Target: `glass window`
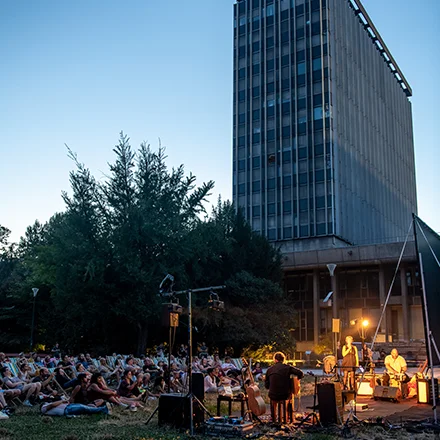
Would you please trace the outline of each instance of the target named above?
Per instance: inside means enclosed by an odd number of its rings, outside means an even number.
[[[253,121],[256,121],[260,119],[260,109],[255,109],[257,110],[253,110]]]
[[[267,211],[268,215],[274,215],[276,211],[275,206],[276,206],[275,203],[269,203],[267,206]]]
[[[238,193],[239,195],[243,195],[245,192],[245,184],[243,183],[241,184],[239,184],[238,187]]]
[[[238,170],[240,171],[245,170],[245,160],[239,160],[238,163]]]
[[[260,87],[253,87],[252,92],[252,97],[255,98],[259,96],[260,94]]]
[[[314,120],[319,120],[323,118],[323,110],[321,106],[319,107],[315,107],[314,110]]]
[[[253,206],[252,209],[252,216],[255,217],[259,217],[260,215],[260,207],[258,204],[257,206]]]
[[[252,184],[252,192],[260,192],[260,182],[259,180],[257,181],[253,181]]]
[[[269,190],[271,189],[275,189],[275,178],[271,178],[267,180],[267,186]]]
[[[284,239],[288,239],[292,238],[292,227],[284,227],[283,230]]]
[[[241,26],[246,24],[246,16],[241,16],[239,19],[239,25]]]
[[[276,240],[276,229],[268,229],[268,239],[271,240]]]
[[[261,128],[258,126],[254,126],[253,129],[253,134],[257,134],[261,132]]]
[[[292,211],[292,202],[289,200],[283,202],[283,211],[284,213],[288,213]]]
[[[297,74],[300,75],[305,74],[306,70],[306,64],[303,62],[297,64]]]
[[[252,158],[252,164],[253,168],[260,168],[260,163],[261,161],[260,156],[257,156]]]
[[[255,52],[259,51],[260,49],[260,43],[258,40],[256,43],[255,41],[252,45],[252,51]]]
[[[313,71],[321,70],[322,62],[321,58],[317,58],[313,59]]]
[[[266,48],[270,48],[274,46],[274,43],[275,41],[273,36],[266,38]]]
[[[266,15],[267,17],[275,15],[274,14],[274,5],[272,4],[273,5],[268,5],[266,9]]]
[[[283,187],[290,187],[292,182],[292,179],[290,175],[286,176],[283,176]]]

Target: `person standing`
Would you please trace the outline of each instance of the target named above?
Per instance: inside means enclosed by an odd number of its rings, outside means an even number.
[[[353,336],[348,335],[345,340],[345,344],[342,348],[342,367],[344,374],[343,381],[344,389],[347,389],[347,381],[348,383],[349,389],[354,390],[355,388],[355,372],[359,365],[359,360],[357,348],[353,344]]]

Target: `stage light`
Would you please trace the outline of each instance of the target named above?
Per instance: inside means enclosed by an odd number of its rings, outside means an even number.
[[[350,325],[354,326],[356,324],[356,320],[351,320],[350,323]]]
[[[429,388],[430,384],[429,384],[428,380],[419,380],[421,379],[417,380],[417,389],[418,403],[426,404],[429,403],[430,399],[430,395]]]
[[[363,326],[366,327],[369,325],[369,321],[368,320],[364,320],[362,323]]]
[[[210,293],[209,306],[212,310],[219,311],[224,311],[224,302],[219,300],[219,298],[218,294],[212,291]]]
[[[159,295],[162,296],[168,296],[172,295],[173,291],[174,283],[174,278],[171,274],[167,274],[165,278],[161,281],[159,288]]]

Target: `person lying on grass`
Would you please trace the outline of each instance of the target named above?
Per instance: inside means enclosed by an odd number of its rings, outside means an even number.
[[[93,414],[111,414],[111,405],[108,403],[98,407],[92,404],[88,405],[67,402],[67,401],[60,400],[55,402],[42,404],[40,410],[43,415],[54,416],[65,416],[69,417],[78,415]]]

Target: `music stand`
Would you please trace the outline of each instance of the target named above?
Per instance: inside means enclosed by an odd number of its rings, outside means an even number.
[[[304,418],[303,419],[298,426],[298,428],[300,428],[307,422],[311,421],[312,426],[319,425],[317,426],[322,427],[322,425],[316,412],[316,411],[319,407],[316,402],[317,398],[317,375],[316,375],[312,373],[308,373],[308,374],[313,376],[314,378],[314,391],[313,406],[311,407],[305,407],[308,409],[312,409],[312,412],[310,413]]]

